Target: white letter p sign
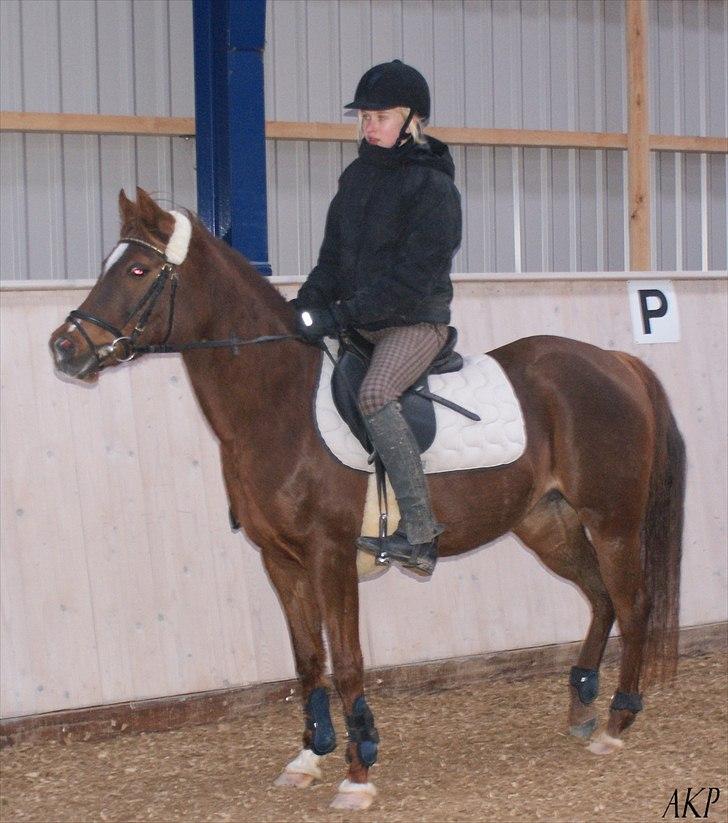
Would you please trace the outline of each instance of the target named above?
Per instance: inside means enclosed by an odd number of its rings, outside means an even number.
[[[630,280],[628,284],[628,290],[634,338],[636,343],[653,343],[680,342],[680,331],[677,301],[671,281]]]

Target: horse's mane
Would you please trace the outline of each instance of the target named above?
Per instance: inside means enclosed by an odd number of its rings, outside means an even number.
[[[179,209],[187,215],[193,225],[193,237],[196,231],[204,238],[205,242],[210,243],[234,272],[256,289],[260,296],[271,310],[279,311],[287,307],[287,301],[279,291],[272,285],[267,277],[260,274],[256,268],[238,251],[223,240],[214,236],[196,214],[188,209]]]

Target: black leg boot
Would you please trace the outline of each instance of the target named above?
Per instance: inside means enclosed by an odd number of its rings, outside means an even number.
[[[416,439],[401,413],[401,408],[397,402],[391,402],[370,417],[365,418],[370,437],[385,468],[400,509],[401,518],[398,530],[386,538],[360,537],[357,541],[358,547],[377,556],[383,560],[392,560],[427,575],[432,574],[437,560],[437,537],[444,529],[435,520],[432,513],[427,486]]]

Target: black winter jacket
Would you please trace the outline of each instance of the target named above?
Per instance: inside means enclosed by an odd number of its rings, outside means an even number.
[[[299,292],[295,302],[298,309],[329,307],[343,326],[370,330],[421,323],[448,323],[453,292],[450,277],[451,261],[461,241],[461,218],[460,195],[454,183],[454,166],[448,146],[428,136],[426,144],[416,144],[410,140],[398,148],[386,149],[362,141],[358,157],[341,174],[338,191],[329,207],[324,238],[317,263]]]

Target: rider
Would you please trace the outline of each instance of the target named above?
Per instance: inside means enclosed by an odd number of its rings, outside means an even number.
[[[453,290],[450,278],[451,261],[461,241],[461,200],[454,182],[454,164],[447,145],[421,132],[430,112],[430,94],[426,80],[416,69],[397,60],[371,67],[359,81],[353,102],[344,107],[359,110],[359,156],[342,172],[337,193],[330,204],[319,260],[294,300],[299,332],[313,343],[344,329],[354,329],[374,345],[372,360],[357,399],[372,442],[386,469],[402,515],[396,532],[384,539],[362,537],[356,542],[360,548],[378,554],[382,551],[391,559],[430,575],[437,561],[437,536],[444,530],[433,515],[417,442],[402,413],[398,398],[425,371],[446,341]]]

